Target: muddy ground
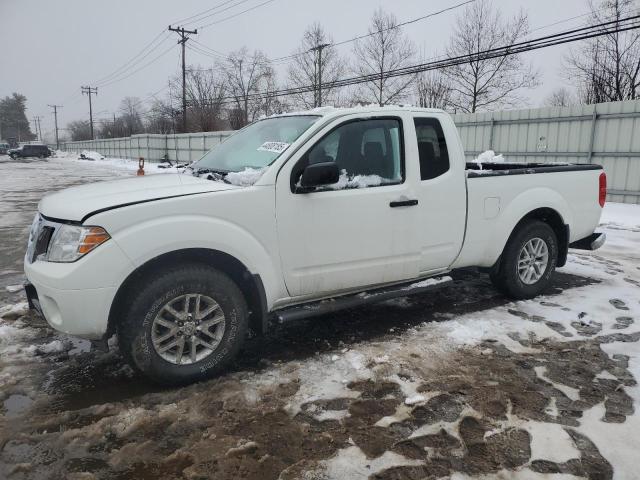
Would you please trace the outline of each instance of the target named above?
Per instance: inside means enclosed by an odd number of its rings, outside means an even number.
[[[0,478],[21,479],[210,479],[326,479],[547,478],[638,479],[631,466],[640,443],[637,417],[640,291],[639,228],[611,224],[604,227],[614,238],[611,247],[597,254],[572,252],[568,267],[557,273],[547,295],[529,302],[511,302],[495,291],[486,277],[474,271],[457,272],[454,283],[428,295],[404,298],[276,328],[266,337],[251,338],[229,373],[208,382],[177,389],[162,389],[134,375],[114,349],[109,353],[93,352],[87,343],[53,332],[48,326],[20,309],[0,323]],[[54,159],[50,164],[9,166],[0,161],[0,170],[21,172],[25,188],[1,189],[0,205],[13,213],[1,215],[0,304],[15,304],[23,300],[22,292],[8,292],[4,286],[19,283],[21,254],[36,198],[44,192],[82,181],[84,169],[93,180],[123,174]],[[59,175],[35,175],[53,167]]]

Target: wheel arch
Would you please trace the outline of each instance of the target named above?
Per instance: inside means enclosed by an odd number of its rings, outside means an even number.
[[[532,210],[520,218],[520,219],[514,226],[504,244],[501,251],[502,253],[513,237],[524,224],[531,220],[539,220],[549,225],[554,232],[558,241],[558,255],[557,266],[561,267],[566,264],[570,235],[570,228],[560,213],[552,207],[541,207]],[[494,267],[498,267],[502,257],[501,253]]]
[[[203,248],[189,248],[164,253],[147,261],[129,274],[119,287],[113,299],[109,313],[107,331],[104,338],[108,338],[115,333],[117,323],[123,314],[129,295],[133,294],[132,290],[135,285],[162,269],[170,268],[172,266],[190,262],[209,265],[228,275],[238,286],[244,295],[250,311],[249,326],[256,334],[266,333],[268,308],[264,286],[260,275],[251,273],[247,267],[238,259],[222,251]]]

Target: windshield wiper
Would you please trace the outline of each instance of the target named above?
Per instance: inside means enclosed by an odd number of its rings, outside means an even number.
[[[217,181],[222,181],[225,183],[230,183],[225,178],[229,172],[225,170],[220,170],[205,168],[200,168],[188,167],[193,171],[192,175],[200,177],[202,175],[206,175],[206,179]]]

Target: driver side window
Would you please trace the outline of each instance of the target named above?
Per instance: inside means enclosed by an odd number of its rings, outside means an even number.
[[[357,120],[338,126],[312,147],[301,160],[300,167],[294,169],[292,183],[296,184],[305,167],[312,164],[328,162],[336,163],[340,172],[340,180],[337,184],[329,185],[326,189],[360,188],[402,183],[404,166],[401,123],[399,119],[390,118]]]

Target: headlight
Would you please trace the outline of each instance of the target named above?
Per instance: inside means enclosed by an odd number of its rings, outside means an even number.
[[[106,241],[110,238],[109,234],[101,227],[88,227],[65,224],[61,224],[56,230],[50,244],[45,260],[52,262],[72,262],[77,260],[97,247]]]

